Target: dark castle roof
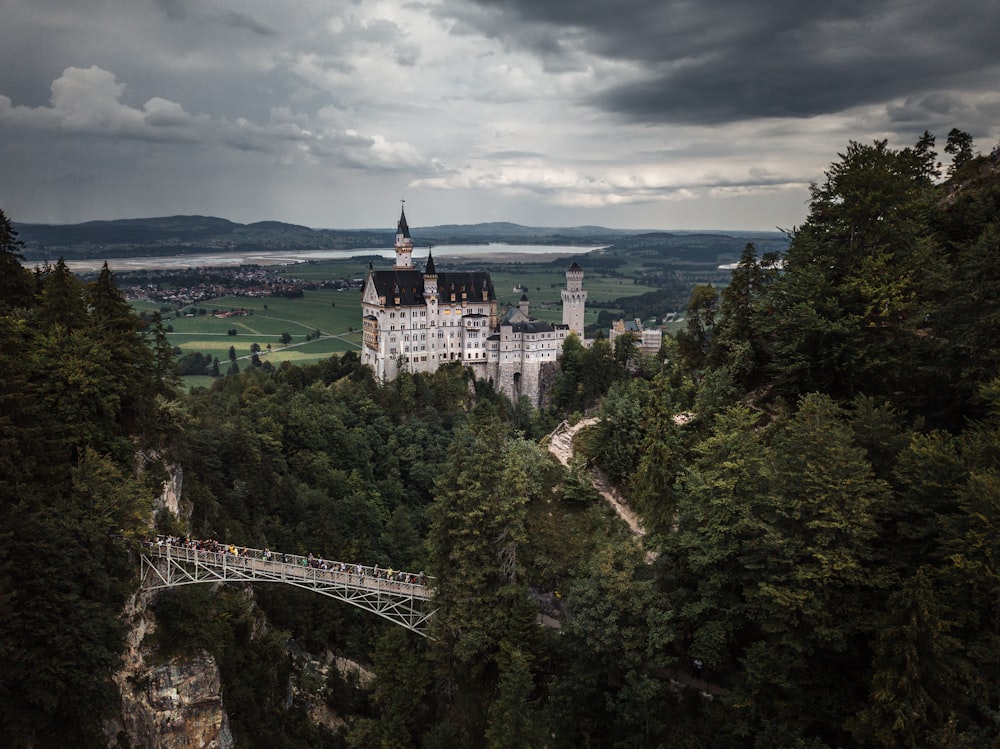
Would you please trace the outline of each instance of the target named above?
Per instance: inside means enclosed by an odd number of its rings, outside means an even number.
[[[530,334],[534,334],[552,332],[560,327],[565,327],[550,322],[538,320],[529,320],[531,321],[515,323],[511,325],[513,333]]]
[[[397,234],[401,234],[405,238],[410,238],[410,235],[405,215],[405,209],[401,209],[401,216],[398,223],[397,228]]]
[[[372,271],[372,276],[378,296],[385,298],[385,307],[425,305],[424,292],[424,274],[415,269],[393,270]],[[447,304],[452,302],[451,295],[455,295],[455,302],[462,302],[462,291],[466,294],[465,303],[479,303],[493,301],[495,297],[492,281],[488,272],[482,271],[438,273],[436,279],[439,303]],[[483,294],[484,288],[488,296],[485,300]],[[397,306],[395,298],[400,298]]]

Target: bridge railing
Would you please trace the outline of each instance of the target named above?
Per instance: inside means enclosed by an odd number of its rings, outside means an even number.
[[[237,569],[253,567],[257,571],[267,568],[281,571],[283,578],[342,581],[354,586],[414,595],[419,598],[430,598],[433,579],[422,573],[413,573],[386,568],[341,562],[313,556],[305,556],[271,551],[267,549],[256,549],[211,541],[188,541],[163,536],[141,542],[150,556]]]

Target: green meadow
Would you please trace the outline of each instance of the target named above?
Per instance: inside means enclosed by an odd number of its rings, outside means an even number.
[[[338,291],[320,290],[305,292],[303,297],[294,299],[275,297],[259,298],[225,297],[202,303],[163,317],[170,343],[184,353],[199,352],[219,359],[223,372],[228,368],[230,346],[234,347],[241,366],[249,361],[253,344],[260,346],[260,358],[276,365],[285,361],[301,364],[314,363],[332,354],[361,349],[360,297],[357,290]],[[245,316],[219,317],[212,312],[225,313],[242,309],[248,311]],[[292,340],[284,345],[281,340],[286,333]],[[137,305],[137,310],[156,305]]]
[[[561,292],[566,286],[565,269],[569,262],[556,264],[542,263],[498,264],[493,267],[488,266],[501,310],[504,304],[517,305],[523,293],[529,298],[531,316],[547,321],[562,322]],[[590,303],[602,303],[625,296],[632,296],[656,290],[652,287],[634,284],[631,279],[590,271],[584,266],[583,288],[588,292],[588,306],[585,312],[585,324],[590,325],[596,322],[600,310]],[[525,292],[515,292],[514,288],[519,285],[525,288]]]
[[[297,364],[308,364],[350,350],[359,351],[362,343],[359,289],[306,291],[301,298],[268,297],[264,298],[224,297],[163,315],[170,343],[183,354],[197,352],[219,359],[222,373],[228,369],[230,347],[234,347],[241,369],[249,365],[253,344],[260,346],[260,358],[276,366],[285,360]],[[480,263],[473,259],[457,261],[449,258],[435,259],[439,272],[484,268],[491,274],[501,313],[506,304],[517,306],[523,292],[528,295],[532,317],[550,321],[561,322],[561,291],[565,286],[565,269],[568,263]],[[631,279],[589,271],[585,268],[583,287],[589,292],[585,323],[593,325],[600,310],[590,304],[652,291],[652,287],[634,284]],[[310,281],[363,278],[368,268],[368,258],[305,263],[282,269],[281,275]],[[161,305],[137,300],[131,303],[137,311],[158,311]],[[210,384],[209,377],[185,377],[187,387]],[[248,311],[245,316],[219,317],[214,312],[225,313],[241,309]],[[391,260],[376,261],[376,267],[386,268]],[[292,337],[288,345],[280,342],[285,333]],[[527,291],[513,291],[522,285]]]

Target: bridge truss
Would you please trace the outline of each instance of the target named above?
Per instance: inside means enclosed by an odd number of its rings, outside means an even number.
[[[433,613],[433,591],[422,574],[392,572],[375,568],[327,561],[242,547],[221,546],[219,552],[154,541],[144,543],[141,550],[141,578],[143,589],[154,590],[200,583],[248,582],[255,583],[284,583],[336,599],[370,612],[423,636],[427,636],[427,624]]]

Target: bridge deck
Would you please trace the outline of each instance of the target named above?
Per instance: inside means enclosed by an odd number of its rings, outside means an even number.
[[[230,582],[275,582],[289,584],[331,597],[367,610],[421,634],[425,624],[434,612],[428,609],[434,594],[423,574],[406,573],[261,550],[219,544],[216,551],[166,543],[162,541],[147,541],[143,546],[143,585],[149,590],[195,583]]]

